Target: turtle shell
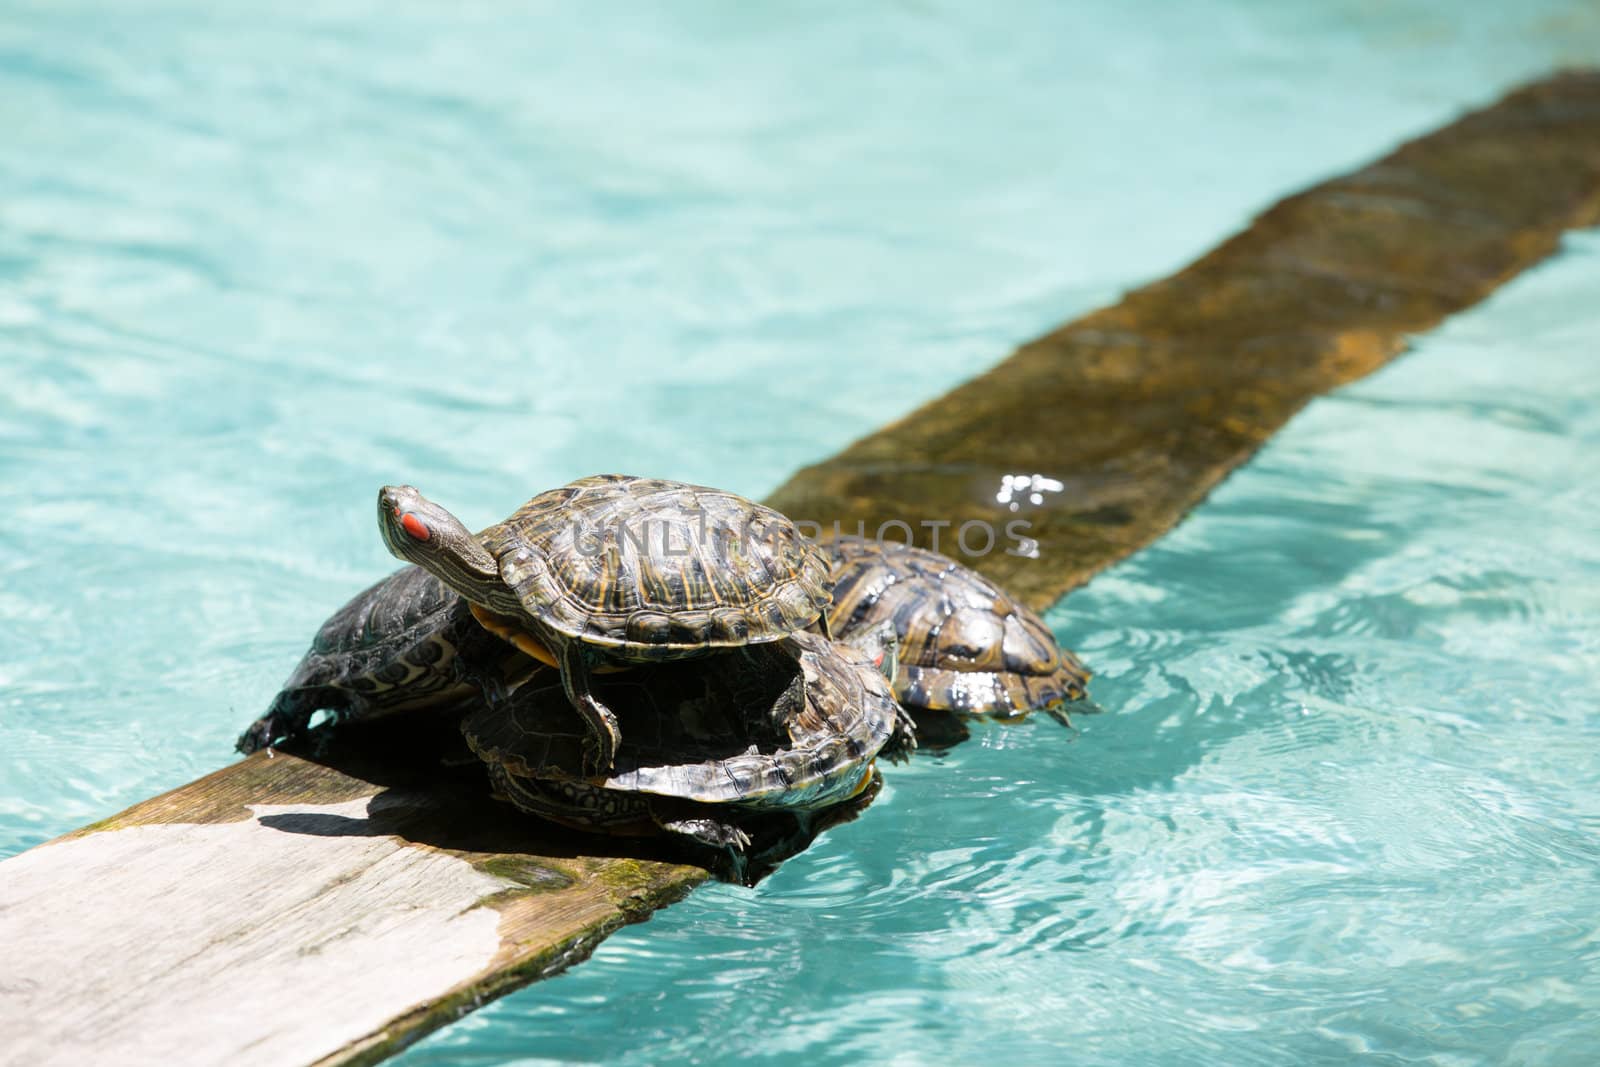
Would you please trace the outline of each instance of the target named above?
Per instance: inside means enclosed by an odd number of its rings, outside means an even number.
[[[567,793],[631,794],[751,808],[817,809],[848,798],[864,783],[875,757],[910,741],[889,684],[863,653],[808,633],[798,633],[778,643],[744,647],[701,659],[661,664],[653,669],[595,676],[595,691],[619,717],[623,736],[614,767],[605,778],[582,779],[584,728],[553,675],[535,675],[506,699],[486,705],[464,719],[462,728],[472,749],[502,777],[562,785]],[[627,801],[590,798],[596,814],[633,810]]]
[[[241,735],[237,747],[246,753],[303,732],[315,710],[335,711],[344,719],[367,719],[402,711],[449,706],[477,695],[471,679],[475,670],[486,670],[508,659],[527,659],[484,630],[474,619],[465,600],[424,569],[410,565],[357,594],[320,627],[310,647],[264,715]]]
[[[830,627],[839,639],[886,620],[892,622],[899,640],[899,667],[893,684],[901,702],[916,707],[1009,717],[1083,698],[1090,673],[1074,655],[1061,649],[1047,625],[1035,614],[978,573],[939,553],[906,545],[844,536],[826,544],[835,568]]]
[[[793,522],[779,513],[729,492],[671,481],[616,475],[587,477],[536,496],[505,521],[480,532],[479,540],[498,562],[501,578],[533,621],[556,634],[606,648],[616,658],[644,661],[678,658],[703,650],[774,641],[816,623],[830,601],[827,553],[805,539]]]

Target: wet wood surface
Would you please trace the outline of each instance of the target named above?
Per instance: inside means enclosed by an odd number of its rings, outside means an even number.
[[[1199,262],[1025,346],[991,371],[789,480],[769,502],[797,517],[850,529],[900,520],[926,544],[937,521],[949,552],[963,523],[972,549],[993,529],[996,549],[968,560],[1040,607],[1163,533],[1312,397],[1369,372],[1403,350],[1407,338],[1474,302],[1556,249],[1563,230],[1600,223],[1600,73],[1570,73],[1535,84],[1352,173],[1285,199]],[[580,960],[604,935],[685,894],[706,872],[625,843],[606,846],[514,816],[491,800],[473,771],[431,778],[373,751],[340,759],[257,755],[0,864],[0,1061],[17,1064],[222,1062],[269,1065],[370,1063],[493,997]]]
[[[1313,397],[1369,373],[1403,351],[1408,337],[1479,301],[1513,276],[1554,252],[1564,230],[1600,223],[1600,72],[1573,72],[1532,85],[1355,171],[1269,207],[1251,226],[1174,276],[1154,282],[1027,345],[985,374],[794,476],[767,502],[797,519],[904,540],[907,528],[928,548],[939,520],[940,547],[1040,607],[1162,534]],[[1037,543],[1035,559],[1006,534],[1012,522],[1016,533]],[[972,556],[960,552],[959,532],[966,522]],[[996,549],[981,552],[992,529]]]

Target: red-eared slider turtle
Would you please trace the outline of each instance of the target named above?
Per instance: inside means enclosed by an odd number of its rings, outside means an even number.
[[[739,852],[748,842],[738,816],[772,810],[815,811],[848,799],[867,782],[875,756],[897,757],[916,743],[883,674],[882,656],[799,632],[777,643],[747,646],[702,659],[594,677],[594,692],[617,714],[624,737],[609,775],[591,777],[584,773],[586,734],[557,679],[537,674],[506,699],[488,703],[462,721],[462,729],[473,750],[484,760],[498,792],[518,807],[560,823],[619,834],[679,833],[712,847]],[[892,649],[893,636],[886,626],[866,640]]]
[[[1012,717],[1037,709],[1054,709],[1084,696],[1090,673],[1072,653],[1062,650],[1044,621],[981,575],[938,553],[901,544],[843,536],[825,545],[834,560],[834,586],[830,622],[833,634],[843,639],[865,627],[891,621],[898,638],[899,669],[893,683],[897,697],[911,707]]]
[[[519,680],[539,665],[483,629],[471,615],[467,602],[427,571],[408,566],[360,593],[323,624],[310,648],[265,713],[240,735],[236,747],[244,753],[303,736],[315,711],[328,709],[344,720],[366,719],[403,711],[443,709],[475,698],[486,680],[500,685]]]
[[[393,554],[426,568],[471,602],[479,621],[529,654],[558,667],[568,700],[583,718],[589,734],[588,770],[598,773],[611,768],[620,738],[615,716],[593,692],[591,668],[690,658],[720,649],[771,642],[820,623],[829,602],[829,558],[782,515],[732,493],[672,481],[605,475],[585,478],[534,497],[508,519],[474,535],[453,516],[409,486],[385,487],[379,494],[379,520],[385,542]]]

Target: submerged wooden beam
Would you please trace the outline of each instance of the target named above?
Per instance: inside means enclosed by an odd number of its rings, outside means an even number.
[[[220,1062],[269,1065],[370,1063],[486,1000],[571,964],[608,933],[688,891],[706,872],[655,856],[648,846],[598,842],[519,818],[491,802],[471,767],[445,781],[374,743],[333,760],[258,755],[0,864],[0,1061],[19,1064]],[[1040,606],[1161,534],[1311,397],[1370,371],[1400,351],[1408,334],[1429,328],[1551,252],[1565,229],[1600,222],[1600,73],[1568,73],[1523,89],[1354,173],[1284,200],[1198,263],[1024,347],[992,371],[790,480],[771,503],[820,524],[901,521],[928,536],[923,521],[1030,522],[1033,556],[994,551],[972,561]]]
[[[929,547],[934,531],[923,520],[950,520],[939,546],[959,559],[956,533],[966,521],[975,553],[995,529],[997,550],[966,560],[1037,606],[1045,605],[1167,530],[1310,399],[1376,369],[1404,349],[1408,336],[1431,328],[1554,251],[1564,230],[1600,223],[1600,71],[1569,72],[1526,87],[1359,170],[1280,201],[1239,234],[1176,275],[1148,285],[1023,347],[992,370],[790,479],[768,503],[794,517],[904,539],[903,522]],[[1007,553],[1006,523],[1025,521],[1038,558]],[[1019,474],[1031,480],[1025,489],[1005,480]]]

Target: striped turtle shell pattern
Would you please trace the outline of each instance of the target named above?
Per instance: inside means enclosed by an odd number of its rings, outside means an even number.
[[[834,586],[830,622],[834,636],[840,639],[887,619],[893,623],[899,642],[899,668],[893,683],[901,702],[915,707],[1012,717],[1083,698],[1090,673],[1072,653],[1062,650],[1043,620],[979,574],[938,553],[901,544],[845,536],[826,544],[834,563]]]
[[[527,805],[543,815],[563,797],[572,821],[600,823],[635,809],[623,794],[747,808],[818,809],[849,798],[866,781],[874,758],[884,752],[892,758],[915,742],[885,678],[863,652],[808,633],[797,633],[779,643],[746,647],[713,657],[660,664],[647,671],[596,676],[595,689],[616,713],[624,728],[614,767],[603,779],[582,778],[584,729],[553,675],[536,675],[504,700],[482,707],[461,723],[469,743],[513,802],[530,785],[539,791],[540,802]]]
[[[624,659],[645,661],[678,658],[699,650],[774,641],[816,623],[831,599],[827,553],[805,539],[790,519],[730,492],[665,480],[601,474],[535,496],[508,519],[481,532],[478,539],[497,560],[501,577],[531,618],[559,634],[605,649]]]

